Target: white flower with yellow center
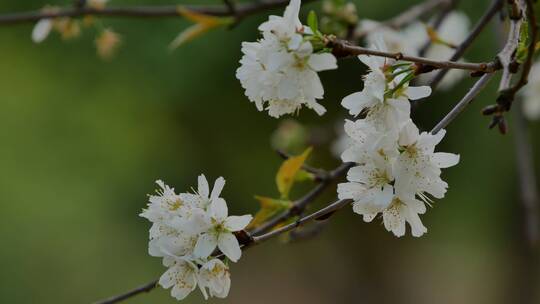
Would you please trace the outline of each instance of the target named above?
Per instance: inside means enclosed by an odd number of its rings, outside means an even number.
[[[230,274],[229,269],[221,260],[217,259],[212,259],[202,265],[199,271],[198,280],[199,286],[205,298],[212,297],[224,298],[228,295],[231,284]]]
[[[201,258],[207,258],[217,248],[234,263],[241,257],[241,249],[237,240],[233,232],[240,231],[246,227],[252,219],[252,215],[234,216],[228,216],[228,210],[227,205],[224,199],[220,198],[212,201],[208,209],[208,214],[207,221],[208,227],[205,232],[200,235],[194,250],[194,256]]]

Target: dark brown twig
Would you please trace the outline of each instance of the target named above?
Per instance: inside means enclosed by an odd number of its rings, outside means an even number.
[[[431,131],[432,134],[437,134],[440,130],[444,128],[458,116],[473,100],[487,84],[494,74],[493,73],[489,74],[484,74],[474,85],[467,93],[456,105]]]
[[[444,61],[434,60],[422,57],[410,56],[399,52],[395,53],[376,50],[352,45],[345,41],[330,37],[327,45],[332,48],[334,54],[338,57],[344,57],[360,55],[370,55],[418,63],[426,66],[433,67],[429,70],[445,68],[446,69],[459,69],[487,73],[495,72],[499,67],[498,62],[478,63],[466,63],[450,61]]]
[[[148,283],[134,289],[123,294],[116,296],[103,300],[95,302],[94,304],[109,304],[118,303],[132,297],[142,293],[145,293],[150,291],[157,287],[158,281],[159,280],[155,280],[153,281]]]
[[[333,181],[342,176],[355,164],[352,163],[345,163],[328,173],[328,178],[322,181],[309,192],[301,198],[293,203],[293,206],[289,209],[278,215],[254,229],[251,233],[252,235],[256,236],[266,232],[270,230],[279,224],[283,222],[292,217],[300,215],[305,209],[309,203],[310,203],[322,193]]]
[[[115,17],[138,18],[149,18],[180,17],[177,5],[157,5],[153,6],[143,6],[107,7],[100,9],[85,7],[71,7],[48,12],[40,11],[32,11],[0,15],[0,25],[11,25],[36,22],[42,19],[47,19],[63,17],[67,17],[78,18],[86,16]],[[228,5],[215,5],[211,6],[191,5],[185,5],[184,8],[200,13],[216,16],[235,16],[240,19],[256,13],[270,9],[284,6],[288,4],[290,0],[261,0],[248,3],[239,4],[234,6],[233,12]],[[310,2],[315,0],[304,0],[304,2]]]

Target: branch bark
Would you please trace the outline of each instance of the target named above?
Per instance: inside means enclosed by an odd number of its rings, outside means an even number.
[[[484,74],[474,85],[467,93],[456,105],[431,131],[432,134],[437,134],[440,130],[444,128],[454,120],[473,100],[482,90],[486,86],[489,81],[495,74],[491,73],[489,74]]]
[[[423,57],[411,56],[399,52],[395,53],[376,50],[352,45],[345,41],[333,37],[329,37],[328,46],[332,48],[334,54],[338,57],[344,57],[360,55],[370,55],[412,62],[431,67],[430,71],[434,69],[459,69],[485,73],[490,73],[499,69],[499,65],[496,61],[484,63],[467,63],[451,61],[443,61],[435,60]]]
[[[153,18],[176,17],[181,17],[178,13],[178,5],[156,5],[152,6],[129,6],[107,7],[100,9],[85,7],[76,7],[60,9],[54,12],[32,11],[9,14],[0,15],[0,25],[12,25],[37,22],[42,19],[47,19],[65,17],[78,18],[86,16],[114,17],[137,18]],[[248,16],[262,11],[287,5],[290,0],[260,0],[257,1],[235,5],[233,10],[227,5],[214,5],[210,6],[194,5],[188,5],[182,6],[188,9],[200,13],[216,16],[235,16],[238,20]],[[313,0],[304,0],[304,3],[315,1]]]

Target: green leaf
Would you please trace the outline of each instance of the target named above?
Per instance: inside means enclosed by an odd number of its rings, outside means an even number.
[[[312,30],[314,35],[316,35],[318,32],[318,19],[316,14],[313,10],[309,12],[308,19],[307,18],[308,25],[311,29]]]
[[[289,158],[283,162],[276,175],[276,184],[279,191],[282,199],[288,199],[290,191],[296,180],[297,174],[302,167],[307,158],[311,152],[313,148],[307,148],[302,154],[298,156],[294,156]]]
[[[516,52],[516,58],[517,62],[521,64],[526,60],[528,53],[529,35],[529,31],[528,22],[524,21],[521,26],[520,31],[519,40]]]
[[[253,219],[250,223],[247,228],[249,229],[254,228],[260,225],[265,222],[269,219],[284,211],[288,209],[292,206],[292,202],[288,200],[273,199],[273,198],[259,196],[255,196],[255,199],[259,201],[260,205],[260,209],[255,215]]]
[[[315,179],[316,176],[312,173],[306,171],[302,169],[298,171],[295,177],[295,181],[297,182],[310,181],[316,180]]]

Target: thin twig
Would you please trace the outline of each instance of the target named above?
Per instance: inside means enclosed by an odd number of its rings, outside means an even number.
[[[472,101],[485,86],[493,76],[495,74],[491,73],[489,74],[484,74],[474,85],[467,93],[456,105],[431,131],[432,134],[437,134],[440,130],[444,128],[458,116]]]
[[[157,5],[153,6],[129,6],[107,7],[99,9],[88,7],[83,7],[79,8],[75,7],[65,8],[54,11],[33,11],[16,13],[0,15],[0,25],[12,25],[26,23],[32,23],[44,19],[64,17],[80,18],[86,16],[114,17],[145,18],[181,17],[178,13],[178,5]],[[239,19],[262,11],[287,5],[290,0],[261,0],[252,2],[235,5],[234,13],[227,5],[214,5],[210,6],[194,5],[185,5],[184,7],[192,11],[209,15],[218,16],[235,16]],[[304,0],[304,2],[310,2],[315,0]]]
[[[489,8],[476,24],[473,29],[466,38],[456,49],[453,55],[449,59],[449,61],[457,61],[463,56],[465,52],[473,42],[484,29],[489,22],[500,10],[503,6],[504,0],[493,0]],[[441,69],[435,76],[430,83],[430,87],[434,90],[449,70],[447,69]]]
[[[157,287],[158,281],[159,280],[155,280],[153,281],[148,283],[134,289],[123,294],[115,296],[112,297],[107,299],[95,302],[94,304],[109,304],[118,303],[132,297],[142,293],[145,293],[150,291]]]
[[[498,62],[478,63],[467,63],[451,61],[443,61],[435,60],[423,57],[411,56],[398,52],[387,52],[351,45],[346,41],[345,41],[330,37],[327,45],[332,48],[335,55],[339,57],[343,57],[359,55],[370,55],[412,62],[422,64],[433,68],[430,70],[443,68],[448,69],[458,69],[478,72],[489,73],[496,71],[499,67]]]
[[[265,234],[253,237],[253,242],[256,244],[263,242],[278,235],[292,230],[303,225],[308,222],[323,217],[340,209],[350,204],[352,200],[347,199],[345,200],[339,200],[331,204],[324,208],[319,210],[292,223],[276,229]]]
[[[310,203],[324,191],[332,182],[334,180],[340,177],[346,173],[354,164],[352,163],[345,163],[328,173],[328,178],[322,181],[309,192],[301,198],[294,202],[293,206],[286,211],[274,217],[253,230],[251,234],[255,236],[259,235],[268,231],[275,227],[277,225],[285,221],[290,218],[301,214],[305,209],[309,203]]]

